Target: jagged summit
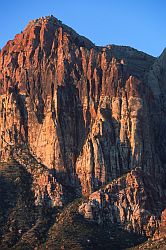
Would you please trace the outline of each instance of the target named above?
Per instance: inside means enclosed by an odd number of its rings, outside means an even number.
[[[137,57],[141,57],[146,60],[150,59],[152,62],[155,58],[143,52],[137,50],[129,46],[123,46],[112,44],[111,44],[104,46],[95,46],[93,42],[83,36],[80,35],[74,30],[70,27],[62,23],[63,22],[52,15],[49,16],[41,17],[30,21],[26,27],[23,32],[24,35],[29,34],[34,28],[38,34],[40,30],[46,30],[46,32],[50,32],[49,37],[50,35],[50,40],[53,35],[57,35],[55,33],[60,26],[63,30],[65,32],[72,38],[72,40],[80,46],[87,47],[88,49],[93,48],[94,48],[98,51],[103,51],[107,50],[107,52],[110,58],[115,57],[120,60],[122,57],[126,58]],[[11,43],[15,43],[15,39],[11,41],[9,42]],[[20,37],[16,34],[16,38]],[[21,33],[20,36],[22,38]]]
[[[40,17],[30,21],[29,22],[27,26],[28,27],[35,26],[33,25],[38,25],[40,26],[44,23],[49,23],[47,22],[58,25],[62,25],[62,21],[58,20],[57,18],[52,15],[49,16],[41,17]]]
[[[68,38],[79,46],[86,47],[89,49],[96,46],[91,42],[91,41],[83,36],[80,35],[74,30],[70,27],[64,24],[59,20],[52,15],[51,16],[41,17],[30,21],[21,34],[17,34],[14,39],[9,41],[2,49],[2,53],[7,48],[9,44],[11,45],[15,43],[17,44],[19,41],[19,44],[23,42],[26,38],[29,40],[29,37],[34,36],[36,37],[38,41],[42,42],[43,35],[47,36],[48,41],[46,42],[50,43],[52,40],[57,38],[57,32],[61,29],[65,32]],[[27,40],[23,46],[25,47],[27,45],[28,41]]]

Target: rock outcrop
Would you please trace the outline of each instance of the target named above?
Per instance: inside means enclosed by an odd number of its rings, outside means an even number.
[[[22,33],[15,36],[0,52],[0,161],[15,161],[24,167],[32,177],[32,189],[34,194],[36,206],[45,204],[49,207],[59,207],[72,198],[83,195],[90,199],[85,208],[84,215],[95,218],[91,211],[91,200],[99,202],[98,220],[104,221],[104,210],[108,211],[110,221],[125,224],[124,228],[135,232],[152,236],[160,223],[160,217],[165,205],[164,201],[166,185],[166,129],[166,50],[158,59],[130,47],[111,45],[104,47],[95,46],[91,41],[79,35],[73,30],[52,16],[31,21]],[[107,188],[102,191],[103,198],[100,197],[99,189],[108,183]],[[153,190],[148,192],[145,178]],[[102,199],[107,203],[103,209]],[[141,170],[134,172],[136,168]]]
[[[35,202],[36,206],[40,205],[46,207],[59,207],[63,206],[64,202],[64,191],[62,187],[62,185],[57,182],[56,177],[55,170],[51,170],[36,160],[34,156],[31,153],[29,149],[24,146],[20,144],[20,145],[15,146],[12,150],[12,156],[17,163],[18,163],[25,168],[28,173],[32,176],[32,188],[35,198]]]
[[[96,221],[100,224],[102,223],[106,224],[107,223],[118,224],[128,231],[144,235],[151,238],[158,229],[160,230],[159,236],[166,236],[165,231],[165,210],[163,211],[166,205],[166,199],[165,194],[162,189],[160,185],[155,183],[153,176],[146,174],[140,169],[132,170],[132,171],[126,175],[115,180],[111,183],[90,195],[88,202],[84,202],[79,208],[79,212],[88,220]]]
[[[165,209],[162,211],[161,218],[159,226],[156,231],[154,235],[153,240],[163,239],[165,238],[166,240],[166,209]]]

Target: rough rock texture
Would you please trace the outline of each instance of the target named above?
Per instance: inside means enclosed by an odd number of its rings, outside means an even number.
[[[55,172],[54,170],[51,170],[42,164],[38,162],[28,149],[24,146],[20,145],[18,145],[13,148],[12,153],[14,160],[24,167],[31,175],[32,177],[32,190],[34,193],[35,199],[35,203],[37,206],[39,205],[51,207],[57,206],[62,206],[64,202],[64,198],[62,185],[57,182]]]
[[[166,209],[165,209],[162,211],[160,223],[158,229],[157,231],[156,229],[156,231],[153,238],[155,240],[166,238]]]
[[[32,178],[32,188],[35,198],[35,205],[45,204],[49,207],[56,207],[62,205],[73,197],[83,195],[87,197],[103,185],[111,182],[112,187],[118,185],[125,192],[125,187],[130,193],[137,192],[139,199],[125,204],[126,208],[137,209],[141,200],[144,211],[137,210],[147,218],[145,223],[139,218],[133,217],[133,213],[116,215],[116,219],[131,224],[131,230],[135,231],[138,222],[138,232],[142,233],[145,227],[146,235],[152,235],[154,230],[149,228],[156,228],[156,224],[160,223],[160,216],[165,205],[161,198],[161,193],[165,198],[166,180],[166,120],[165,116],[166,108],[166,53],[165,49],[160,57],[156,58],[126,46],[111,45],[104,47],[95,46],[91,41],[79,35],[73,30],[52,16],[31,21],[22,33],[15,36],[13,40],[8,42],[0,53],[0,161],[15,160],[26,169]],[[141,179],[143,175],[133,176],[131,169],[140,168],[145,173],[153,178],[152,182],[148,179],[149,186],[154,183],[155,187],[151,194],[156,196],[153,206],[158,212],[151,211],[151,219],[146,217],[149,210],[144,207],[140,191],[142,187],[144,196],[146,192],[145,183]],[[117,178],[129,172],[128,179]],[[150,196],[147,195],[145,204],[151,204]],[[115,185],[114,178],[121,183]],[[134,184],[134,191],[130,188]],[[158,209],[158,202],[162,204]],[[131,184],[127,181],[131,180]]]
[[[84,215],[85,219],[94,220],[99,223],[106,223],[109,221],[114,224],[119,224],[125,229],[133,232],[151,237],[158,229],[160,230],[159,234],[161,237],[166,236],[165,231],[165,209],[163,213],[162,211],[166,204],[166,197],[160,185],[155,183],[153,176],[146,174],[140,169],[135,169],[137,170],[133,170],[125,176],[119,178],[108,184],[103,188],[91,194],[88,202],[83,203],[79,208],[79,212]],[[161,224],[160,221],[160,215],[161,217]],[[160,229],[158,228],[160,223]]]

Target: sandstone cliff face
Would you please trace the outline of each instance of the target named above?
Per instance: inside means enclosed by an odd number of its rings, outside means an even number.
[[[60,175],[65,175],[71,185],[81,182],[83,193],[93,190],[102,183],[107,182],[137,166],[158,174],[163,170],[163,162],[159,154],[155,149],[154,140],[151,131],[149,112],[147,105],[146,85],[143,81],[144,74],[154,62],[154,58],[128,47],[109,46],[104,48],[96,47],[88,40],[79,36],[72,30],[53,17],[31,21],[25,30],[11,41],[2,49],[0,57],[0,73],[1,95],[0,101],[1,113],[0,129],[1,137],[1,159],[8,159],[10,144],[26,143],[32,150],[39,160],[49,168],[55,168]],[[150,88],[151,95],[153,99],[153,92]],[[158,108],[156,102],[154,108]]]
[[[53,17],[48,17],[31,21],[23,32],[15,36],[14,40],[8,42],[0,53],[0,157],[1,161],[15,160],[26,167],[33,177],[34,189],[37,204],[42,203],[45,195],[51,207],[62,205],[65,199],[64,194],[66,187],[74,188],[77,195],[83,195],[88,196],[103,185],[110,182],[137,167],[152,176],[156,185],[160,184],[163,193],[165,189],[166,174],[166,136],[165,132],[166,124],[165,114],[166,98],[166,51],[157,59],[129,47],[112,45],[104,47],[98,47]],[[125,216],[131,216],[132,221],[136,219],[128,214],[119,217],[121,221],[126,220]],[[134,204],[126,204],[127,207],[137,207],[138,204],[136,200]],[[143,222],[140,222],[138,230],[142,231]],[[29,151],[32,157],[24,157]],[[131,226],[136,228],[136,224],[132,222]],[[34,162],[30,161],[33,156]],[[161,197],[157,196],[160,202]],[[124,190],[120,182],[120,187]],[[136,188],[135,192],[140,192]]]

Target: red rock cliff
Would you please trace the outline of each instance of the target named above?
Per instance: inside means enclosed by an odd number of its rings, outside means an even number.
[[[165,52],[158,60],[152,57],[129,47],[112,45],[105,47],[97,47],[87,39],[81,36],[52,16],[31,21],[23,32],[7,43],[0,53],[0,108],[1,112],[0,121],[0,136],[1,160],[7,160],[13,156],[13,148],[24,143],[38,160],[50,169],[56,169],[57,179],[68,185],[75,187],[84,194],[88,195],[97,188],[134,168],[139,167],[151,174],[158,180],[164,183],[166,158],[165,146],[166,136],[164,131],[166,123],[165,114],[165,78]]]

